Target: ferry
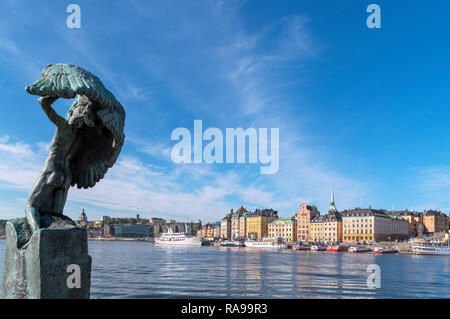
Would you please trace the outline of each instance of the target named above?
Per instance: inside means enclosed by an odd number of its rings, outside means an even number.
[[[325,251],[327,250],[327,246],[321,245],[312,245],[310,249],[312,251]]]
[[[267,237],[260,240],[246,240],[245,243],[245,247],[254,248],[287,248],[287,244],[283,242],[281,238],[273,238]]]
[[[348,247],[344,245],[331,245],[327,247],[326,251],[331,252],[341,252],[348,251]]]
[[[413,245],[412,252],[418,255],[445,255],[450,256],[450,246],[449,242],[446,246],[443,242],[432,242],[428,243]]]
[[[368,252],[371,250],[367,247],[363,246],[352,246],[347,250],[350,252],[359,253],[364,252]]]
[[[394,248],[384,247],[376,247],[373,249],[373,253],[382,254],[398,253],[397,252],[397,250],[393,249]]]
[[[196,237],[189,233],[185,232],[174,232],[169,227],[168,232],[160,234],[161,236],[155,238],[155,244],[166,245],[189,246],[201,246],[204,240],[200,237]]]
[[[244,245],[245,244],[241,241],[236,240],[236,241],[227,240],[220,243],[220,246],[223,247],[243,247]]]

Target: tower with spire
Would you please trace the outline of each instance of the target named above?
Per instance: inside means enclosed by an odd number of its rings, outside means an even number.
[[[336,213],[337,211],[336,206],[335,208],[334,195],[334,188],[332,185],[331,190],[331,199],[329,209],[328,208],[328,213]]]

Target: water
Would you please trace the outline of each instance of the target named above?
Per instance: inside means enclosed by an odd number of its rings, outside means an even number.
[[[232,247],[163,247],[141,242],[97,242],[89,241],[89,252],[93,259],[91,298],[229,298],[233,297],[246,298],[413,298],[450,298],[450,256],[418,256],[406,254],[378,255],[371,253],[350,254],[346,253],[310,252],[308,261],[306,252],[287,249],[274,251]],[[366,282],[368,274],[366,270],[369,264],[378,264],[381,269],[381,289],[368,289]],[[2,274],[5,241],[0,239],[0,269]]]

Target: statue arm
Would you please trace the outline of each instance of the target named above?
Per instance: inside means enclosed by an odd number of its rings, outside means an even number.
[[[38,99],[38,100],[42,108],[51,122],[55,124],[57,127],[62,128],[68,125],[67,121],[56,112],[51,106],[58,98],[59,97],[42,97]]]

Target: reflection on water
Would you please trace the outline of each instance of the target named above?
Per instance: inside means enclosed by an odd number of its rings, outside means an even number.
[[[419,256],[402,254],[380,255],[369,253],[352,254],[346,253],[309,252],[309,259],[306,251],[284,250],[263,250],[233,247],[163,247],[141,242],[89,242],[89,252],[93,259],[91,298],[188,298],[231,297],[295,298],[445,298],[450,296],[450,278],[449,269],[450,257],[438,256]],[[378,264],[381,269],[381,289],[371,289],[366,286],[367,274],[366,269],[369,264]],[[0,240],[0,269],[3,273],[4,241]]]

